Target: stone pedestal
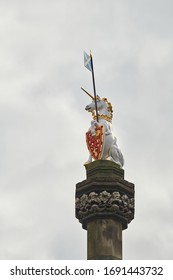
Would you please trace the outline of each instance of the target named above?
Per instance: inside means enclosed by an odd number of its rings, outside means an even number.
[[[122,230],[127,228],[128,225],[134,217],[134,184],[124,180],[124,170],[119,167],[118,165],[113,162],[105,160],[98,160],[86,165],[86,175],[87,179],[81,182],[76,185],[76,217],[82,225],[83,228],[87,230],[87,259],[99,260],[100,259],[105,260],[118,259],[116,260],[122,259]]]

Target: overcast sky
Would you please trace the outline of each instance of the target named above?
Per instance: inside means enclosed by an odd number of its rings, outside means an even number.
[[[92,82],[91,73],[83,66],[83,52],[92,50],[94,62],[97,93],[102,97],[107,97],[114,109],[113,129],[125,159],[125,180],[135,183],[136,197],[135,218],[123,233],[123,259],[173,259],[173,152],[172,145],[173,133],[172,129],[173,115],[173,0],[29,0],[0,0],[0,175],[0,259],[86,259],[86,232],[75,217],[75,185],[86,178],[84,164],[88,157],[88,153],[85,142],[85,133],[90,125],[91,115],[83,109],[90,103],[90,98],[81,91],[81,86],[92,93]]]

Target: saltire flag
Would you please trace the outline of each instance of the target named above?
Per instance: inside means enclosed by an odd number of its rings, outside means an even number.
[[[92,72],[92,59],[90,55],[88,55],[84,50],[84,65],[88,70]]]

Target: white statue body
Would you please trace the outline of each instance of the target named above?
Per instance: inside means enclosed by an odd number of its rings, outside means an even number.
[[[91,125],[88,131],[90,131],[93,137],[96,133],[96,127],[104,126],[104,134],[102,147],[102,151],[101,155],[99,159],[102,160],[110,160],[116,163],[121,167],[124,165],[124,161],[123,156],[119,148],[118,149],[117,141],[116,137],[113,135],[112,131],[112,127],[111,123],[112,119],[112,107],[111,103],[108,102],[106,98],[102,98],[102,100],[98,95],[96,101],[97,102],[98,118],[99,122],[96,121],[95,110],[95,100],[93,99],[91,104],[87,105],[85,109],[89,112],[91,112],[93,117],[93,120],[91,121]],[[89,153],[89,158],[87,162],[85,164],[92,162],[93,158],[91,153]]]

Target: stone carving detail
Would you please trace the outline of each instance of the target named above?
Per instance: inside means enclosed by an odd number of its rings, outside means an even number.
[[[114,214],[121,216],[126,219],[129,224],[134,217],[134,198],[129,198],[126,194],[122,194],[122,195],[118,192],[108,193],[110,192],[104,191],[100,193],[92,192],[88,194],[83,194],[80,198],[76,198],[76,217],[81,221],[85,218],[91,214],[96,213],[108,212]]]

